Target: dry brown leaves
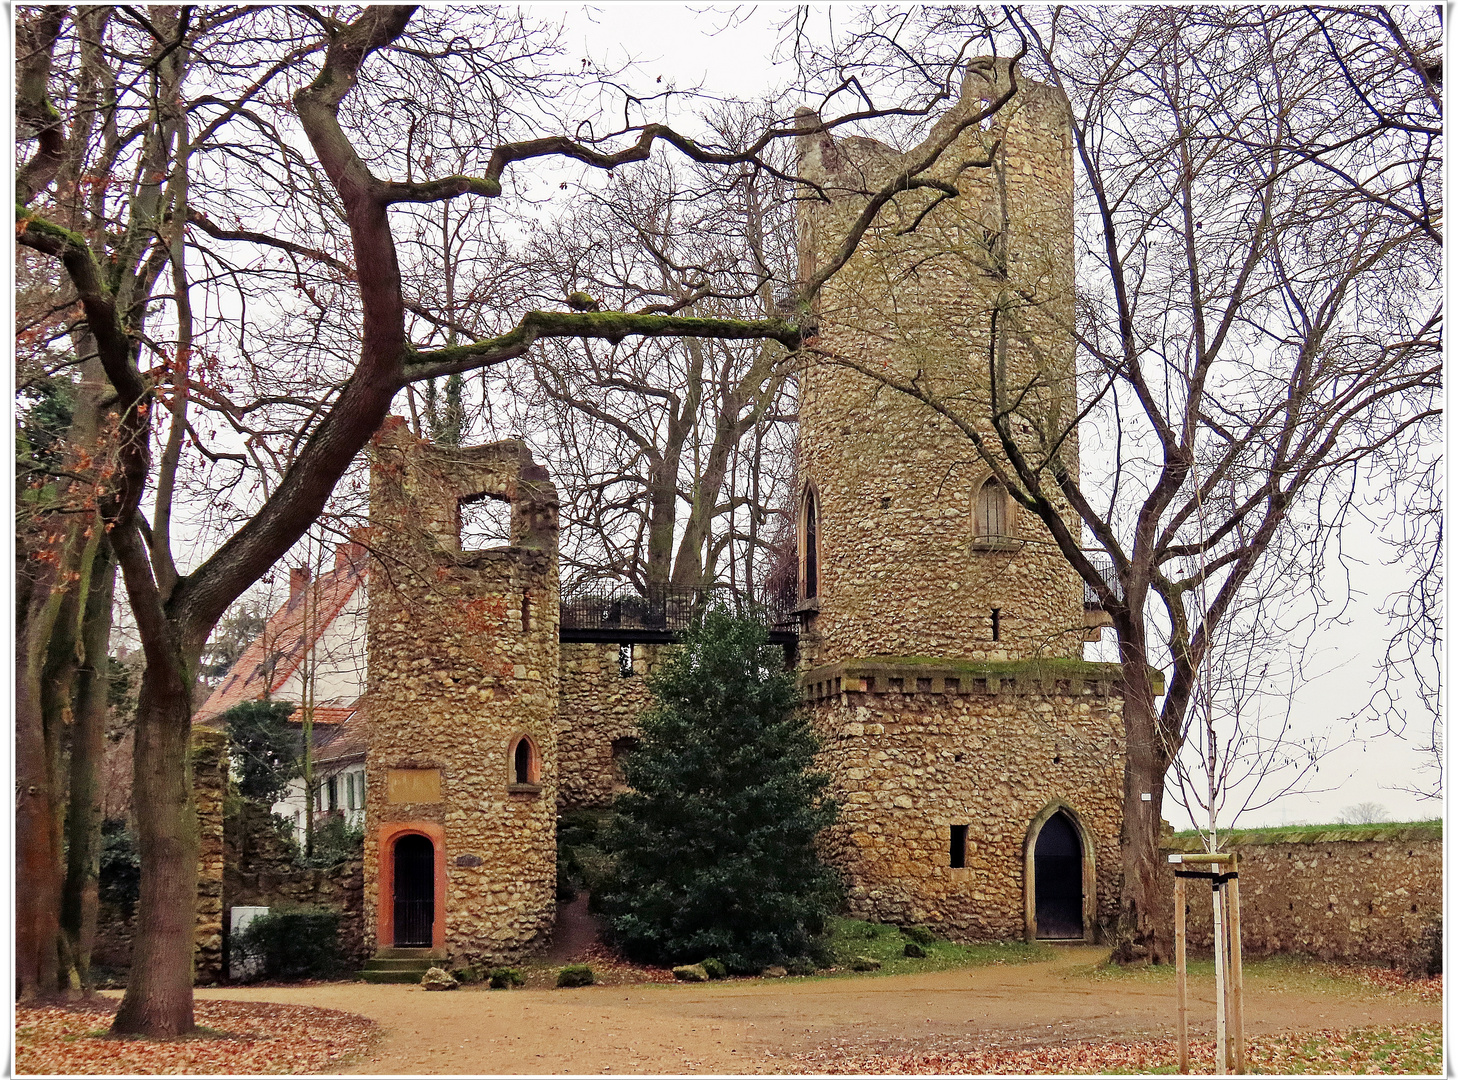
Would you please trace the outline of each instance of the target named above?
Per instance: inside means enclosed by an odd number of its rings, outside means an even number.
[[[1156,1073],[1176,1071],[1177,1049],[1174,1039],[1124,1042],[1084,1043],[1023,1050],[983,1050],[878,1055],[836,1050],[791,1055],[792,1063],[778,1071],[799,1074],[953,1075]],[[1441,1025],[1429,1024],[1348,1032],[1331,1030],[1256,1037],[1248,1041],[1247,1062],[1249,1072],[1276,1075],[1299,1073],[1328,1074],[1386,1074],[1439,1073],[1442,1064]],[[1191,1074],[1214,1073],[1214,1041],[1196,1039],[1190,1046]]]
[[[249,1002],[195,1001],[195,1021],[205,1030],[180,1039],[111,1038],[107,1034],[117,1002],[100,1000],[93,1002],[44,1007],[16,1006],[16,1072],[23,1074],[206,1074],[319,1073],[364,1052],[375,1036],[375,1022],[356,1014],[311,1007]]]
[[[676,981],[670,970],[633,963],[601,943],[593,942],[581,948],[571,962],[588,964],[592,968],[597,981],[610,985],[646,982],[651,983],[672,983]]]

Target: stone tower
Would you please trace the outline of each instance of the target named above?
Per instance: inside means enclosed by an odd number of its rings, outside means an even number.
[[[958,102],[939,120],[925,144],[902,155],[870,138],[801,137],[801,172],[827,196],[801,204],[801,273],[808,278],[837,251],[868,198],[940,139],[951,143],[928,176],[942,185],[903,192],[883,210],[857,252],[824,289],[818,311],[822,355],[803,372],[800,417],[801,678],[827,746],[825,756],[843,810],[827,849],[847,875],[853,913],[886,921],[932,923],[959,937],[1088,937],[1115,908],[1124,753],[1117,667],[1081,661],[1086,619],[1083,588],[1037,517],[1018,508],[966,433],[928,407],[862,372],[925,384],[971,422],[973,431],[1004,462],[989,418],[994,387],[1019,451],[1033,458],[1054,453],[1077,476],[1073,343],[1072,154],[1067,103],[1057,90],[1019,78],[1016,95],[987,121],[967,121],[1011,86],[1007,61],[972,60]],[[1063,505],[1059,510],[1076,536],[1078,517]]]
[[[558,608],[558,504],[555,489],[522,443],[512,440],[470,448],[435,446],[416,439],[397,416],[384,424],[372,449],[367,708],[370,725],[365,857],[366,915],[381,947],[429,948],[463,962],[506,958],[524,951],[551,929],[555,913],[556,713],[559,675]],[[482,499],[498,502],[504,535],[483,550],[462,550],[462,521]]]

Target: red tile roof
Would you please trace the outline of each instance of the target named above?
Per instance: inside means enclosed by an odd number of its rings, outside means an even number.
[[[338,547],[334,568],[311,585],[291,589],[290,599],[270,617],[263,632],[253,641],[193,717],[193,723],[208,723],[238,703],[262,699],[281,688],[366,579],[368,560],[363,545],[349,542]],[[300,573],[293,570],[290,581],[297,581]],[[304,604],[305,595],[310,595],[310,604]],[[320,707],[316,705],[315,716],[320,717]]]
[[[349,708],[347,716],[339,722],[327,739],[319,742],[314,756],[317,764],[321,766],[346,764],[354,760],[363,760],[368,748],[368,740],[364,714],[358,702]],[[315,711],[316,724],[321,710],[316,706]]]

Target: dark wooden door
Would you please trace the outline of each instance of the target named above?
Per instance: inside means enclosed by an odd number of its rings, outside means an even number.
[[[394,846],[393,910],[394,914],[394,946],[399,947],[431,947],[433,943],[435,864],[433,843],[424,836],[411,834],[399,838]]]
[[[1067,816],[1060,812],[1053,815],[1044,825],[1036,841],[1034,855],[1035,890],[1035,915],[1037,923],[1037,936],[1042,939],[1080,939],[1084,937],[1083,914],[1083,855],[1077,830]]]

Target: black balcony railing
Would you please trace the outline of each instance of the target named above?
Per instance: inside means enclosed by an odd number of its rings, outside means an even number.
[[[1104,551],[1084,549],[1084,555],[1116,597],[1122,596],[1122,587],[1110,556]],[[1085,608],[1093,609],[1102,608],[1102,603],[1098,595],[1089,583],[1084,582],[1084,600]]]
[[[625,638],[643,635],[671,637],[687,629],[698,615],[715,603],[725,606],[738,615],[764,621],[773,633],[794,633],[798,625],[792,612],[795,597],[758,590],[752,595],[728,587],[666,586],[647,589],[646,594],[625,589],[599,590],[579,590],[562,599],[560,611],[563,638],[585,636],[609,638],[619,634]]]

